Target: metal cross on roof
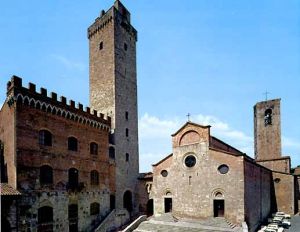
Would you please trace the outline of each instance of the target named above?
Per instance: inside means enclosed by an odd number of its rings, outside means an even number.
[[[266,97],[265,99],[267,102],[268,98],[268,94],[269,94],[271,93],[266,90],[266,91],[267,92],[263,93]]]
[[[190,120],[190,116],[191,116],[189,112],[186,116],[187,116],[188,120],[189,122]]]

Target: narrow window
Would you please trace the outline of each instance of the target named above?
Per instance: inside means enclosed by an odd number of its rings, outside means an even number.
[[[129,135],[129,130],[130,129],[126,128],[126,137],[130,136]]]
[[[43,185],[52,184],[53,182],[53,171],[52,167],[48,166],[49,165],[45,165],[40,167],[40,184]]]
[[[103,48],[103,41],[101,41],[99,45],[99,50],[102,50]]]
[[[127,51],[128,45],[127,47],[127,43],[124,43],[124,50]]]
[[[125,118],[128,122],[129,115],[128,111],[126,111],[125,114]]]
[[[115,159],[115,151],[114,147],[109,147],[109,158],[114,159]]]
[[[90,144],[90,154],[94,155],[98,155],[98,144],[94,142],[93,142],[91,143]]]
[[[77,151],[78,149],[78,142],[76,138],[74,137],[69,137],[68,140],[68,150],[73,151]]]
[[[99,185],[99,175],[98,171],[94,170],[92,171],[91,171],[90,175],[91,181],[91,185]]]
[[[272,109],[267,109],[265,112],[265,117],[264,118],[265,122],[265,126],[270,125],[272,125]]]
[[[46,130],[40,130],[39,133],[39,144],[45,146],[52,146],[52,136],[51,132],[50,132]]]
[[[129,162],[129,155],[130,154],[126,153],[126,162]]]
[[[100,212],[100,204],[96,202],[92,203],[90,205],[90,213],[91,217],[93,215],[98,215]]]
[[[79,183],[78,182],[79,177],[78,179],[79,174],[77,169],[73,168],[71,168],[70,170],[69,168],[68,175],[68,185],[70,189],[74,189],[77,188]]]
[[[111,210],[115,209],[115,196],[114,195],[110,195],[110,210]]]

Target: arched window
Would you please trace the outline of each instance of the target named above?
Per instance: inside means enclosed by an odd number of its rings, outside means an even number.
[[[40,130],[39,133],[39,144],[45,146],[52,146],[52,136],[51,132],[50,132],[46,130]]]
[[[74,188],[78,187],[78,170],[74,168],[70,168],[72,169],[69,169],[68,173],[69,185],[70,188]]]
[[[52,167],[48,166],[49,165],[45,165],[40,167],[40,184],[43,185],[52,184],[53,182],[53,171]]]
[[[129,155],[130,154],[126,153],[126,158],[125,156],[126,162],[129,162]]]
[[[78,142],[76,138],[74,137],[69,137],[68,140],[68,150],[73,151],[77,151],[78,149]]]
[[[93,142],[91,143],[90,144],[90,154],[94,155],[98,155],[98,144],[94,142]]]
[[[92,172],[91,170],[90,177],[91,181],[91,185],[99,185],[99,175],[98,171],[94,170]]]
[[[113,147],[109,147],[109,158],[114,159],[115,159],[115,148]]]
[[[45,206],[38,209],[38,232],[47,231],[53,231],[53,208],[48,206]]]
[[[272,125],[272,108],[271,110],[270,108],[266,110],[265,113],[265,117],[264,118],[265,122],[265,126],[270,125]]]
[[[100,212],[100,204],[96,202],[92,203],[90,205],[90,215],[98,215]]]

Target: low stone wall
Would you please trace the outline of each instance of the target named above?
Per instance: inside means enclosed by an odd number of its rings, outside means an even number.
[[[121,232],[131,232],[137,228],[141,223],[147,220],[147,216],[145,215],[143,215],[139,217],[128,226]]]

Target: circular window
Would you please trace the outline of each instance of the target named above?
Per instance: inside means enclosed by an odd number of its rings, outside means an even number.
[[[219,173],[224,174],[228,173],[229,169],[229,167],[227,165],[223,164],[219,166],[218,169]]]
[[[196,160],[195,156],[191,155],[190,155],[186,157],[184,163],[185,161],[185,165],[190,168],[194,166],[195,166],[196,162]]]
[[[167,177],[168,175],[168,171],[167,170],[163,170],[162,169],[161,174],[163,177]]]
[[[281,181],[280,178],[275,178],[274,181],[275,183],[279,183]]]

